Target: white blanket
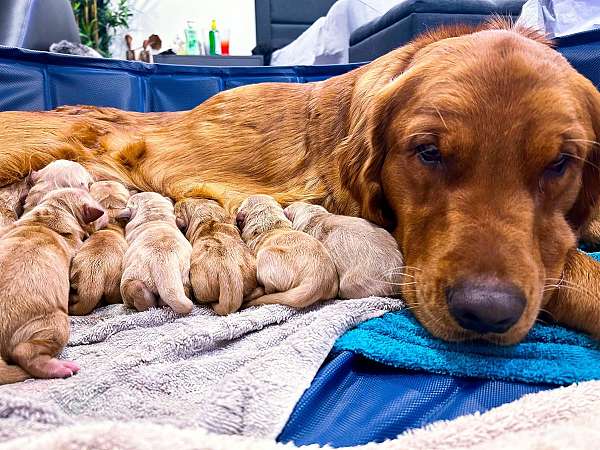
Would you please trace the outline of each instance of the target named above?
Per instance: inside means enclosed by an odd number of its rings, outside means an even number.
[[[351,33],[361,26],[384,14],[394,6],[406,0],[338,0],[330,9],[325,17],[320,18],[307,29],[304,33],[291,43],[272,54],[271,65],[304,65],[348,63],[349,41]]]
[[[77,361],[81,367],[80,374],[65,380],[33,380],[0,387],[0,442],[7,443],[20,436],[32,437],[45,432],[56,433],[63,428],[92,426],[104,420],[122,424],[143,422],[146,429],[167,424],[189,430],[201,428],[215,433],[251,436],[275,439],[282,429],[300,396],[310,384],[338,336],[356,324],[402,307],[400,300],[370,298],[361,300],[328,301],[300,311],[280,305],[255,307],[224,317],[216,316],[209,307],[197,307],[190,316],[178,317],[169,309],[153,309],[142,313],[132,312],[119,305],[101,308],[88,317],[72,318],[71,340],[61,356]]]

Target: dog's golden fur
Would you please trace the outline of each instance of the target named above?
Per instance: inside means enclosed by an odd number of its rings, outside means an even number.
[[[277,303],[300,308],[308,306],[318,301],[335,297],[338,292],[338,275],[334,264],[327,250],[318,240],[307,234],[292,229],[292,224],[286,217],[281,207],[272,197],[264,195],[255,195],[244,200],[238,210],[237,221],[242,231],[241,235],[250,248],[256,252],[257,280],[266,294],[252,299],[247,305],[273,304]]]
[[[25,200],[30,188],[30,176],[20,181],[0,189],[0,227],[2,227],[14,223],[22,213]]]
[[[557,289],[543,289],[553,277],[557,279],[600,198],[600,95],[591,82],[579,74],[540,35],[496,21],[476,29],[459,27],[436,30],[349,73],[320,82],[301,84],[264,83],[221,92],[191,111],[146,114],[91,107],[64,107],[52,112],[0,112],[4,131],[0,136],[0,183],[8,184],[58,158],[78,160],[100,178],[115,178],[141,190],[153,190],[174,198],[199,197],[215,199],[232,212],[246,196],[258,193],[270,194],[283,204],[302,199],[321,204],[333,213],[359,216],[391,230],[417,283],[403,293],[419,320],[434,334],[449,341],[482,337],[462,329],[449,315],[444,294],[446,287],[463,277],[493,277],[509,282],[524,292],[527,307],[519,322],[505,333],[481,336],[501,344],[521,340]],[[435,171],[420,162],[415,148],[434,143],[439,146],[446,164]],[[553,178],[543,174],[561,152],[570,154],[566,175]]]
[[[67,342],[69,335],[69,325],[67,313],[69,290],[69,267],[74,253],[87,235],[86,228],[104,213],[99,204],[85,191],[80,189],[67,188],[53,191],[44,196],[39,204],[13,224],[7,227],[0,241],[0,288],[2,292],[0,307],[0,384],[16,382],[30,377],[49,378],[70,376],[79,370],[77,364],[55,358]]]
[[[109,304],[121,303],[120,284],[123,271],[123,261],[128,245],[125,239],[123,226],[116,220],[116,216],[126,207],[130,195],[128,190],[121,183],[113,181],[100,181],[91,185],[90,194],[108,212],[109,222],[106,228],[93,233],[77,252],[72,262],[70,274],[71,284],[71,294],[69,302],[69,315],[84,315],[90,313],[102,300]]]
[[[118,215],[119,219],[127,218],[129,221],[126,227],[126,239],[129,245],[124,257],[123,272],[120,288],[124,304],[140,311],[161,305],[167,305],[180,314],[190,314],[193,304],[189,297],[191,291],[189,273],[192,247],[177,227],[173,204],[170,200],[154,192],[143,192],[131,196],[125,211]]]
[[[217,314],[224,315],[237,311],[242,304],[244,298],[250,295],[256,288],[256,259],[253,253],[243,241],[235,224],[235,218],[224,210],[216,201],[190,198],[177,202],[175,206],[176,216],[185,230],[186,237],[192,245],[190,269],[190,279],[194,295],[197,301],[210,303]]]
[[[363,298],[374,295],[379,296],[399,295],[404,277],[402,256],[395,239],[385,230],[361,218],[330,214],[324,207],[303,202],[294,202],[285,209],[285,215],[293,222],[293,229],[307,233],[323,243],[333,260],[339,277],[339,298]]]

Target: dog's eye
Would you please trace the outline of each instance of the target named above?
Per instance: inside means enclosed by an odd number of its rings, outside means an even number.
[[[442,163],[442,157],[441,153],[436,145],[432,144],[421,144],[416,147],[416,153],[422,163],[429,165],[436,165]]]
[[[557,159],[547,166],[545,170],[545,174],[551,176],[560,176],[564,174],[570,160],[569,155],[565,153],[561,153]]]

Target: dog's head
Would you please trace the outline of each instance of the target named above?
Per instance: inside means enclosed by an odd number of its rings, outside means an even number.
[[[90,187],[90,195],[100,203],[107,211],[111,221],[115,221],[117,216],[121,213],[126,206],[130,196],[128,189],[121,183],[114,181],[100,181],[93,183]]]
[[[365,137],[358,187],[364,217],[381,222],[387,217],[405,258],[407,275],[404,296],[422,323],[436,336],[449,340],[482,338],[505,345],[521,340],[532,326],[555,284],[559,282],[568,249],[575,247],[577,235],[600,195],[600,95],[591,83],[575,71],[561,55],[531,33],[507,29],[488,29],[438,40],[428,37],[397,51],[400,70],[375,89],[362,130]]]
[[[276,228],[291,228],[291,222],[285,215],[283,209],[277,201],[271,196],[261,194],[250,196],[243,201],[238,209],[236,217],[236,221],[241,233],[242,238],[247,242],[253,241],[262,234]]]

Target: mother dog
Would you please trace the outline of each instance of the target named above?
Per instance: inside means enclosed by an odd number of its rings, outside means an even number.
[[[117,178],[143,190],[153,190],[177,199],[189,196],[213,198],[233,211],[245,196],[258,193],[273,195],[282,203],[305,199],[322,204],[333,213],[361,216],[391,229],[406,258],[407,285],[403,287],[404,296],[422,323],[434,334],[449,341],[481,337],[499,343],[515,343],[524,337],[543,308],[563,322],[600,336],[600,279],[592,283],[588,293],[556,287],[565,273],[575,284],[589,272],[586,259],[574,250],[578,234],[590,219],[600,194],[600,95],[594,86],[576,71],[535,32],[513,29],[498,21],[478,30],[448,29],[429,34],[352,72],[322,82],[302,84],[263,83],[222,92],[189,112],[141,114],[95,107],[64,107],[51,112],[0,112],[0,182],[5,185],[57,158],[76,159],[100,177]]]

